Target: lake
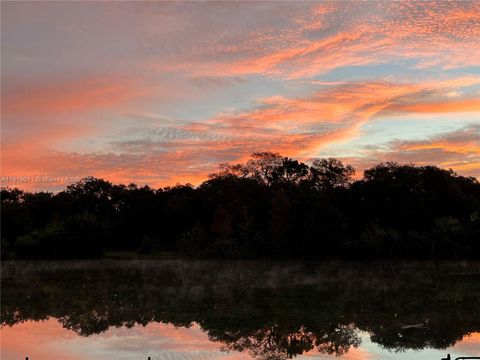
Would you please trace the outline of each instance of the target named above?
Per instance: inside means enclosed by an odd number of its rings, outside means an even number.
[[[480,356],[480,263],[442,262],[389,263],[377,262],[294,262],[163,260],[93,260],[50,262],[2,261],[1,360],[20,360],[28,356],[30,360],[139,359],[240,359],[276,360],[293,358],[342,359],[440,359],[448,353],[454,356]]]

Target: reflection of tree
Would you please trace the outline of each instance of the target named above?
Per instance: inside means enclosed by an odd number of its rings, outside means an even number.
[[[113,326],[146,325],[151,322],[171,323],[177,326],[189,326],[194,322],[198,323],[211,339],[224,345],[225,350],[247,351],[256,359],[287,359],[309,351],[317,351],[328,354],[343,354],[360,343],[358,329],[369,332],[373,341],[391,350],[420,349],[425,347],[444,348],[455,343],[468,333],[480,330],[480,281],[480,269],[478,265],[467,268],[445,264],[438,268],[435,264],[423,265],[371,266],[359,264],[293,264],[198,262],[169,261],[160,263],[146,262],[106,262],[76,263],[72,265],[15,263],[4,262],[2,266],[2,324],[10,326],[23,321],[57,318],[64,327],[84,336],[102,332]]]
[[[343,355],[349,350],[350,346],[357,347],[360,345],[361,341],[359,337],[355,328],[351,325],[339,325],[329,334],[324,334],[321,338],[317,339],[316,345],[319,351],[323,353],[330,354]]]
[[[299,354],[309,351],[313,348],[313,344],[315,340],[315,335],[301,328],[296,331],[286,331],[276,326],[271,326],[266,328],[256,329],[249,334],[235,334],[233,337],[232,334],[225,334],[217,338],[211,339],[225,343],[225,349],[230,350],[243,351],[247,350],[252,354],[254,358],[263,359],[282,359],[291,358]]]
[[[339,326],[329,333],[325,332],[311,332],[302,325],[296,329],[292,328],[288,329],[282,328],[276,324],[271,326],[258,329],[254,329],[248,334],[236,332],[237,333],[225,332],[214,336],[209,331],[209,338],[215,341],[219,341],[225,344],[225,350],[247,351],[256,359],[268,360],[273,359],[289,359],[309,351],[316,347],[319,352],[327,354],[333,354],[340,355],[346,353],[352,345],[356,347],[360,345],[360,339],[357,334],[357,330],[352,326]]]

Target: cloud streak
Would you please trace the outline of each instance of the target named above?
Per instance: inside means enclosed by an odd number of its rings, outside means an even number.
[[[419,165],[428,165],[433,164],[445,168],[450,168],[459,173],[468,176],[472,176],[480,178],[480,124],[473,124],[457,130],[435,135],[425,139],[410,141],[392,141],[377,147],[373,146],[363,150],[362,155],[356,158],[351,158],[345,159],[354,164],[360,169],[365,169],[378,162],[385,161],[396,161],[402,163],[413,163]]]

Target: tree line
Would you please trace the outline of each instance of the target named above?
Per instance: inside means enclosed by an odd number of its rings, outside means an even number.
[[[116,185],[102,179],[87,177],[59,192],[27,192],[14,188],[1,188],[2,258],[83,258],[100,257],[108,251],[132,251],[144,254],[172,251],[191,257],[241,258],[362,259],[445,259],[480,258],[480,184],[476,178],[459,176],[455,172],[432,166],[403,165],[393,162],[381,163],[364,171],[363,178],[355,181],[355,169],[333,158],[316,160],[309,165],[276,153],[265,152],[253,154],[245,164],[221,164],[218,171],[196,188],[189,184],[155,189],[148,186]]]

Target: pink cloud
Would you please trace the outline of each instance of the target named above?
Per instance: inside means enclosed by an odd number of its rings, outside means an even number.
[[[341,67],[377,64],[398,63],[413,59],[419,68],[439,66],[445,68],[477,66],[480,53],[477,40],[480,36],[480,8],[477,2],[451,3],[388,2],[369,3],[339,2],[315,5],[308,11],[292,11],[290,21],[285,21],[285,28],[275,29],[275,25],[259,29],[254,28],[241,34],[232,34],[228,46],[223,47],[216,43],[191,56],[187,62],[172,62],[150,63],[151,67],[161,71],[170,70],[188,72],[195,74],[211,74],[227,76],[257,74],[286,79],[295,79],[320,75]]]

